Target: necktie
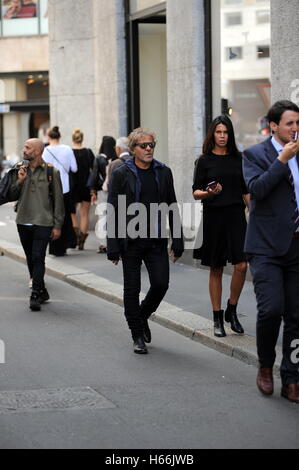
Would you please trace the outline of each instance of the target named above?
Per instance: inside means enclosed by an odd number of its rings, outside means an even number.
[[[296,206],[294,214],[294,230],[295,232],[299,231],[299,213],[297,203],[296,204]],[[292,173],[290,168],[288,165],[289,176],[289,180],[292,186],[294,194],[295,200],[296,201],[296,195],[294,181]]]

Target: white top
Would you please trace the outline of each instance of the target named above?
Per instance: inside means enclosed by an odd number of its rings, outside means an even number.
[[[59,170],[63,189],[63,194],[70,192],[69,177],[69,171],[76,173],[78,169],[76,159],[72,150],[70,146],[61,144],[58,145],[50,146],[45,147],[43,152],[42,159],[47,163],[52,164],[55,168]]]

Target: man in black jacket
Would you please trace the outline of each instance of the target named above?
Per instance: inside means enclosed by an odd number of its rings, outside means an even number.
[[[126,319],[132,334],[134,353],[144,354],[148,352],[145,342],[151,343],[151,334],[148,324],[148,320],[151,314],[156,311],[168,289],[169,279],[169,258],[167,249],[168,239],[165,228],[166,219],[162,217],[167,209],[172,240],[171,253],[174,263],[181,256],[184,250],[183,236],[173,182],[172,172],[167,166],[153,159],[156,142],[154,132],[138,128],[129,135],[129,145],[133,158],[128,160],[121,166],[113,171],[109,187],[107,225],[108,257],[116,266],[122,258],[124,282],[124,306]],[[150,288],[145,298],[140,305],[139,298],[141,287],[141,267],[143,261],[148,271],[150,282]]]

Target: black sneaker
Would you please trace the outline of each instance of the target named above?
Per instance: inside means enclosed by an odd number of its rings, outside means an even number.
[[[46,288],[45,287],[40,291],[39,292],[39,301],[41,304],[49,300],[50,298],[49,294]]]
[[[148,352],[147,348],[145,344],[144,339],[143,337],[139,337],[135,339],[133,345],[134,352],[138,354],[147,354]]]
[[[144,324],[143,329],[143,337],[145,342],[147,343],[151,343],[151,331],[148,324],[148,320],[144,318],[143,320]]]
[[[41,307],[39,293],[35,291],[33,291],[30,297],[30,309],[33,311],[40,311],[41,309]]]

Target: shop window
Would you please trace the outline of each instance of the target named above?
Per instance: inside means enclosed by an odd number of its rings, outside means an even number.
[[[269,21],[270,17],[270,0],[263,0],[261,10],[257,11],[257,1],[252,0],[248,1],[236,2],[229,0],[215,0],[211,2],[212,33],[212,64],[211,71],[212,119],[224,112],[230,116],[235,130],[236,138],[240,150],[264,140],[269,129],[264,124],[264,118],[271,104],[271,25]],[[242,22],[237,28],[227,28],[227,21],[237,21],[232,7],[238,3],[238,13],[242,18]]]

